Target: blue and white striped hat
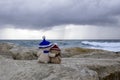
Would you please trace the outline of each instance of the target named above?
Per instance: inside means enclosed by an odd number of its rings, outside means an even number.
[[[45,36],[43,36],[43,39],[41,43],[40,41],[39,48],[39,49],[42,48],[47,48],[53,45],[53,44],[45,39]]]

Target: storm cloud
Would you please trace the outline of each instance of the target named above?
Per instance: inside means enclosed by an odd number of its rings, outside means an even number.
[[[73,24],[82,25],[86,25],[105,26],[120,26],[120,5],[120,0],[0,0],[0,28],[6,27],[4,26],[7,25],[11,25],[15,27],[13,28],[38,29],[45,28],[49,28],[53,26],[64,25]]]

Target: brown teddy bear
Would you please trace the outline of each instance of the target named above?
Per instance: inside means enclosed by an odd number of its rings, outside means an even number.
[[[61,51],[59,47],[55,44],[50,48],[49,52],[50,51],[49,55],[50,59],[50,63],[60,64],[61,62]]]

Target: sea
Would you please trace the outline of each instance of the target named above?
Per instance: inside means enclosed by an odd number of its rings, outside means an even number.
[[[79,47],[86,48],[99,49],[111,51],[118,52],[120,52],[120,40],[48,40],[53,43],[57,43],[57,44],[60,48],[64,48]],[[39,45],[39,43],[43,40],[0,40],[0,43],[6,42],[13,43],[17,45],[28,47],[36,47],[36,49]]]

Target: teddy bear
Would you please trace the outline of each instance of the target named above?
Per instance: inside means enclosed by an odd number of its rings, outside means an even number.
[[[50,59],[49,54],[49,50],[53,44],[45,39],[45,37],[44,35],[42,42],[40,42],[39,46],[39,50],[37,54],[38,58],[38,62],[41,63],[49,63]]]
[[[50,61],[49,55],[49,51],[47,50],[43,50],[43,52],[41,51],[40,50],[37,54],[38,58],[38,62],[41,63],[49,63]]]
[[[50,48],[49,58],[50,56],[50,63],[59,64],[61,63],[61,51],[59,47],[55,44]]]

